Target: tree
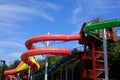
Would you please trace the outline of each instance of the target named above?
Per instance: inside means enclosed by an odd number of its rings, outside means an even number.
[[[110,64],[113,64],[115,62],[120,63],[120,39],[117,40],[119,41],[111,43],[108,45],[108,49],[110,52],[109,56],[109,60]]]
[[[109,75],[111,79],[118,80],[120,79],[120,75],[119,77],[120,71],[120,39],[117,40],[119,41],[109,44],[108,49],[110,51],[109,58],[109,63],[111,64],[109,73],[111,73]]]
[[[60,56],[52,56],[48,58],[49,67],[51,67],[62,57]]]
[[[9,65],[7,69],[13,69],[17,67],[19,65],[20,61],[21,60],[15,60],[14,63]]]

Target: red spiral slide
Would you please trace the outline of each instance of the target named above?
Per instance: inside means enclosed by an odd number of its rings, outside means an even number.
[[[71,52],[72,51],[66,48],[40,48],[33,46],[34,43],[46,41],[58,41],[56,40],[63,41],[68,41],[77,40],[81,39],[81,38],[80,34],[74,34],[68,35],[58,34],[60,35],[56,34],[48,34],[46,35],[36,36],[27,40],[25,44],[28,50],[29,51],[24,52],[21,57],[22,60],[18,66],[14,69],[5,71],[4,73],[5,77],[9,79],[11,78],[13,80],[18,80],[14,77],[14,73],[15,75],[16,73],[24,71],[28,69],[28,65],[32,67],[33,70],[39,70],[40,67],[37,61],[34,56],[37,55],[46,54],[59,55],[66,56],[64,55],[69,55]]]
[[[71,50],[70,50],[66,48],[40,48],[33,46],[34,43],[46,41],[58,41],[56,40],[63,41],[69,41],[76,40],[80,40],[81,38],[80,34],[72,34],[68,35],[60,34],[49,34],[45,35],[37,36],[31,38],[28,40],[27,40],[25,44],[28,50],[29,51],[24,52],[21,57],[21,58],[25,63],[29,65],[34,69],[36,70],[37,69],[37,65],[30,60],[29,57],[32,56],[40,55],[44,54],[45,56],[45,54],[60,55],[64,56],[67,55],[71,54]]]

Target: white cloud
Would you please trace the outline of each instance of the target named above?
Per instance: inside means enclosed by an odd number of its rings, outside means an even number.
[[[77,24],[79,27],[80,23],[79,25],[80,21],[84,18],[81,16],[84,16],[83,12],[84,8],[83,8],[79,6],[80,7],[76,7],[73,11],[73,13],[72,11],[73,15],[72,20],[73,24]]]
[[[20,59],[20,57],[22,54],[22,52],[15,52],[13,53],[9,53],[9,57],[14,57],[12,58]]]
[[[18,30],[19,27],[19,29],[24,27],[21,27],[21,23],[23,22],[32,20],[35,16],[36,17],[46,20],[53,22],[55,19],[54,20],[54,15],[50,14],[50,12],[56,12],[60,11],[60,6],[54,3],[42,1],[34,0],[10,0],[12,1],[6,0],[0,0],[0,32],[1,30],[0,34],[2,34],[4,32],[15,32],[13,31]]]
[[[73,14],[76,15],[84,10],[83,9],[82,7],[78,7],[73,10]]]
[[[22,56],[23,52],[12,52],[14,53],[9,53],[8,57],[11,57],[17,59],[15,60],[20,59],[21,61],[21,54]],[[37,59],[43,59],[45,58],[41,55],[35,56]]]
[[[45,44],[41,42],[37,42],[39,43],[34,43],[34,46],[39,47],[45,47]]]
[[[39,16],[43,18],[51,21],[53,18],[43,11],[39,11],[35,9],[33,9],[29,7],[18,5],[1,5],[0,8],[0,13],[1,11],[0,15],[1,19],[0,20],[3,21],[8,21],[15,22],[15,20],[19,20],[17,21],[22,20],[28,20],[32,17],[30,16],[26,16],[29,15],[35,15]]]
[[[20,47],[24,47],[24,45],[17,42],[9,41],[0,41],[0,46],[6,47],[11,46]]]
[[[56,13],[60,11],[60,6],[54,3],[45,1],[41,2],[40,0],[0,0],[0,38],[1,36],[0,45],[0,56],[1,54],[0,58],[4,58],[8,64],[9,60],[10,62],[17,59],[20,59],[20,57],[22,53],[20,53],[25,49],[24,44],[21,44],[21,42],[22,40],[24,43],[23,38],[26,37],[26,33],[29,34],[26,32],[27,33],[23,32],[16,32],[19,31],[17,26],[21,26],[19,22],[23,23],[22,22],[28,21],[32,19],[37,16],[39,18],[44,19],[42,20],[54,21],[55,19],[53,14],[50,13],[54,12]],[[42,44],[34,44],[37,45],[39,47],[44,47],[44,45]],[[18,37],[19,37],[22,39],[20,39],[21,41],[19,41],[18,42]],[[20,51],[21,51],[21,52],[17,52],[17,50]],[[2,54],[2,50],[4,50],[3,52]],[[20,36],[21,36],[22,33],[22,38]],[[16,37],[13,36],[18,36]],[[7,55],[4,55],[5,54]]]
[[[0,47],[0,54],[1,55],[3,54],[4,50],[5,49]],[[0,56],[0,58],[2,57]]]
[[[13,63],[15,59],[16,60],[21,60],[20,56],[22,55],[22,52],[12,52],[8,53],[0,54],[2,55],[1,59],[5,60],[7,65],[9,65]],[[6,55],[5,56],[5,54],[6,54]]]
[[[115,15],[113,14],[118,12],[115,12],[120,8],[120,1],[116,0],[118,1],[112,0],[76,0],[76,4],[75,7],[72,12],[73,16],[72,14],[72,23],[74,24],[79,28],[76,30],[80,29],[81,26],[84,21],[88,21],[94,18],[104,16],[102,15],[107,15],[108,13],[108,15],[112,14]],[[116,9],[116,11],[114,10]]]
[[[0,43],[0,56],[1,54],[0,58],[5,58],[3,59],[8,60],[8,57],[10,57],[10,59],[9,60],[12,61],[16,59],[20,58],[21,52],[15,52],[18,50],[20,51],[26,49],[24,44],[22,44],[26,41],[24,39],[29,35],[30,37],[31,33],[33,36],[33,33],[24,32],[20,32],[19,29],[23,29],[25,28],[21,27],[21,23],[23,23],[23,24],[27,21],[29,21],[35,18],[35,17],[40,18],[44,20],[47,20],[52,22],[56,19],[54,19],[54,15],[49,13],[54,12],[55,12],[55,13],[60,11],[60,9],[59,5],[58,5],[54,3],[48,2],[44,2],[46,1],[42,2],[37,0],[0,0],[0,38],[1,36]],[[39,47],[43,47],[42,43],[41,45],[40,43]],[[6,55],[3,54],[5,53]],[[18,38],[19,36],[19,40]]]
[[[46,5],[45,6],[52,9],[56,11],[59,11],[61,7],[58,6],[58,5],[48,2],[46,2],[42,5]]]
[[[1,29],[5,30],[3,29],[7,28],[5,29],[10,28],[8,29],[13,28],[13,26],[16,26],[12,23],[6,22],[0,22],[0,30],[3,31]]]
[[[50,15],[48,14],[50,13],[45,10],[48,9],[56,11],[59,11],[60,9],[58,5],[48,2],[42,2],[38,1],[40,2],[36,1],[39,3],[30,3],[32,2],[28,0],[28,3],[24,4],[23,3],[19,4],[21,3],[17,3],[13,2],[15,3],[10,3],[10,1],[6,2],[3,2],[5,3],[0,5],[0,10],[1,14],[0,12],[0,17],[4,19],[5,21],[5,19],[8,20],[12,20],[10,19],[14,20],[12,19],[20,20],[29,19],[29,17],[31,18],[33,16],[28,16],[29,15],[39,16],[45,19],[50,21],[54,21],[54,18]]]

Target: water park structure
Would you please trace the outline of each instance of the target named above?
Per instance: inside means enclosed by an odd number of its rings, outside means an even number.
[[[105,41],[112,42],[116,41],[116,36],[115,32],[113,28],[115,27],[119,27],[120,25],[120,19],[109,20],[105,21],[101,21],[100,19],[96,19],[96,20],[86,23],[84,23],[81,29],[79,34],[49,34],[37,36],[31,38],[26,41],[25,46],[27,47],[28,51],[24,52],[21,56],[21,60],[22,60],[20,64],[15,69],[6,71],[4,72],[4,76],[9,79],[10,79],[11,76],[9,75],[13,75],[19,72],[25,71],[29,69],[29,65],[31,69],[36,71],[39,70],[40,67],[36,59],[35,60],[35,56],[40,55],[47,55],[47,54],[59,56],[65,56],[54,65],[53,64],[53,68],[48,69],[48,71],[49,73],[55,70],[58,71],[59,71],[59,65],[65,63],[63,62],[69,60],[69,63],[73,62],[77,60],[80,60],[79,64],[80,64],[80,80],[105,80],[107,76],[101,77],[101,74],[105,73],[106,75],[105,71],[106,69],[104,65],[105,63],[105,59],[101,59],[102,56],[104,56],[103,39],[102,35],[103,35],[102,29],[105,29],[107,38],[107,40]],[[80,44],[84,46],[84,50],[76,53],[72,54],[73,52],[70,50],[66,48],[54,48],[48,47],[44,48],[40,48],[33,45],[35,43],[47,41],[62,41],[66,42],[68,41],[72,41],[76,40],[80,43],[78,44]],[[39,72],[31,75],[34,77],[32,78],[37,79],[36,77],[45,74],[44,72]],[[12,80],[18,80],[14,77],[12,77]],[[60,80],[64,80],[62,79],[58,78],[56,79]],[[57,68],[57,69],[54,68],[58,67]],[[71,80],[73,80],[72,77]],[[76,54],[76,58],[75,56]],[[64,67],[63,65],[62,67]]]

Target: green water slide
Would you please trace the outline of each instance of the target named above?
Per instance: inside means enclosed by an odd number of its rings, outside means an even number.
[[[91,22],[86,25],[85,26],[83,30],[85,33],[94,34],[98,34],[98,30],[106,28],[106,29],[120,26],[120,19],[116,19],[112,20],[109,20],[95,23],[93,22]]]

